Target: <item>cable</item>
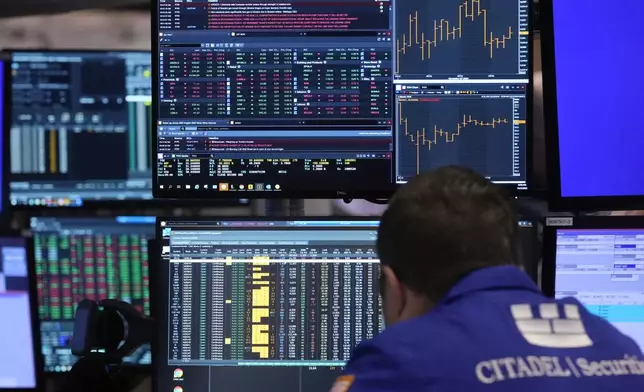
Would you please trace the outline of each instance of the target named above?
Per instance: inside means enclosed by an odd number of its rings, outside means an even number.
[[[376,199],[369,198],[364,199],[364,200],[370,203],[378,205],[386,205],[389,203],[389,199],[382,199],[374,198]]]

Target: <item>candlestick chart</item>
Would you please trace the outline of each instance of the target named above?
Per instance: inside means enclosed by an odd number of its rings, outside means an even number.
[[[521,0],[440,0],[425,0],[423,1],[400,1],[396,3],[395,24],[396,77],[400,79],[420,79],[429,77],[469,77],[476,78],[496,76],[514,76],[524,73],[521,55],[522,47],[528,34],[527,23],[522,22],[524,7]]]
[[[407,180],[425,171],[445,165],[458,165],[468,167],[490,178],[505,178],[513,176],[515,158],[515,125],[524,121],[515,119],[515,107],[512,99],[494,99],[484,100],[478,97],[466,98],[435,98],[409,95],[397,98],[397,175],[399,180]]]

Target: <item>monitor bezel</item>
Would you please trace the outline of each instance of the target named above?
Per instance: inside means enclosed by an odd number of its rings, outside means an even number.
[[[149,269],[148,274],[150,282],[149,292],[150,294],[150,315],[155,321],[155,330],[148,332],[151,337],[150,341],[151,355],[151,373],[152,377],[151,388],[151,392],[158,392],[157,381],[156,383],[159,365],[163,366],[163,360],[159,358],[157,354],[159,345],[159,334],[158,330],[159,322],[158,315],[162,314],[163,309],[162,305],[164,301],[157,298],[158,294],[158,290],[162,287],[159,281],[157,269],[152,267],[152,259],[156,261],[155,266],[160,263],[160,255],[159,242],[156,238],[148,240],[148,263]],[[157,223],[155,221],[155,237],[157,231],[156,227]]]
[[[10,160],[9,156],[10,146],[7,146],[9,139],[11,120],[11,97],[10,93],[11,63],[11,54],[0,50],[0,62],[3,63],[2,76],[2,85],[0,85],[1,102],[0,109],[1,113],[0,118],[0,125],[3,134],[1,142],[0,151],[1,156],[0,159],[2,178],[0,182],[0,188],[2,193],[0,196],[0,214],[6,213],[10,207],[9,200],[10,202],[9,194],[10,188],[9,184],[10,164]]]
[[[27,269],[28,269],[28,274],[30,310],[32,334],[32,340],[34,355],[35,387],[31,388],[0,388],[0,392],[27,392],[45,390],[44,356],[42,354],[41,334],[37,285],[37,280],[35,264],[34,239],[28,230],[21,231],[15,230],[0,230],[0,238],[19,238],[25,240]]]
[[[644,209],[644,195],[612,196],[562,196],[561,172],[559,142],[559,132],[556,73],[554,18],[553,0],[541,0],[539,4],[541,27],[541,45],[543,85],[544,115],[546,150],[547,182],[549,191],[547,199],[550,211],[574,211],[578,212],[589,211],[631,210]]]
[[[12,86],[10,82],[12,78],[11,65],[14,53],[77,53],[81,54],[92,53],[150,53],[150,50],[124,49],[79,49],[69,48],[17,49],[7,48],[0,51],[0,60],[5,62],[4,70],[3,103],[4,109],[2,125],[4,130],[2,138],[2,173],[4,177],[2,183],[2,207],[8,210],[29,212],[44,211],[94,211],[98,209],[111,209],[138,210],[144,208],[175,208],[180,207],[184,208],[199,207],[211,208],[224,207],[244,207],[249,206],[250,202],[242,197],[236,198],[227,197],[214,200],[192,200],[158,199],[154,198],[148,199],[134,199],[118,200],[114,199],[98,200],[84,200],[82,206],[45,206],[11,205],[11,189],[10,185],[12,181],[10,153],[11,149],[12,105]],[[150,137],[155,136],[151,133]]]
[[[382,189],[374,190],[354,190],[332,189],[331,180],[328,190],[322,191],[293,190],[287,189],[279,192],[267,191],[248,191],[220,192],[187,190],[183,189],[179,190],[175,189],[171,190],[159,188],[159,179],[157,167],[158,160],[154,159],[152,163],[153,175],[152,185],[154,198],[165,199],[201,199],[205,198],[216,200],[229,197],[233,195],[240,198],[263,199],[363,199],[385,199],[391,197],[397,189],[395,181],[395,130],[392,126],[392,156],[390,163],[389,185]],[[153,122],[152,137],[152,156],[156,153],[158,146],[158,113],[159,77],[159,69],[158,64],[159,52],[157,39],[159,35],[158,22],[157,18],[159,11],[159,0],[153,0],[151,9],[152,65],[152,118]],[[374,171],[367,171],[359,175],[374,176]],[[395,114],[394,105],[392,100],[392,120]],[[392,87],[391,99],[393,99],[395,92]],[[214,182],[217,177],[212,177]],[[308,181],[302,178],[302,182]]]
[[[119,367],[119,371],[126,375],[146,375],[150,374],[152,366],[152,362],[149,364],[144,364],[124,363]],[[53,219],[57,220],[74,219],[114,220],[116,216],[77,215],[71,215],[57,216],[35,216],[31,218],[40,219]],[[48,371],[45,369],[44,356],[41,357],[43,361],[41,369],[44,374],[49,378],[55,378],[66,377],[69,373],[69,371]],[[33,239],[35,231],[30,228],[27,230],[32,238],[32,243],[30,248],[32,253],[35,253],[35,244],[33,243]],[[154,301],[152,299],[152,294],[150,291],[150,307],[151,313],[154,308]],[[42,321],[38,317],[38,328],[39,334],[38,339],[41,340],[41,329],[40,325]],[[150,260],[148,260],[148,275],[152,283]],[[117,215],[120,216],[132,217],[139,216],[153,217],[151,216],[131,214],[129,215]],[[150,255],[150,248],[148,248],[148,258]],[[147,240],[149,246],[150,241],[155,241],[151,239]],[[33,264],[35,270],[35,257]],[[37,302],[39,298],[36,298],[36,302],[39,306]],[[151,282],[150,289],[153,285]]]
[[[609,230],[616,229],[640,229],[644,230],[644,216],[631,215],[633,216],[589,216],[573,217],[567,216],[546,218],[546,223],[543,230],[542,269],[542,289],[545,295],[549,297],[554,297],[556,286],[556,268],[557,230],[563,230],[578,229],[582,230],[605,229]]]
[[[524,253],[523,242],[519,241],[523,236],[521,234],[522,230],[529,232],[530,240],[534,246],[533,252],[539,250],[539,220],[519,217],[516,223],[525,222],[530,223],[531,226],[525,227],[519,227],[517,234],[518,238],[517,245],[517,256],[521,261],[526,273],[530,276],[536,284],[539,284],[539,256],[536,252],[528,253]]]
[[[168,305],[168,298],[164,293],[166,292],[167,282],[163,282],[158,278],[166,274],[161,274],[158,269],[167,267],[168,265],[161,256],[161,247],[163,246],[161,221],[205,222],[214,221],[257,221],[261,222],[274,221],[302,221],[306,222],[313,221],[343,222],[354,221],[363,222],[376,221],[380,222],[380,217],[366,216],[353,217],[351,216],[317,216],[295,217],[286,216],[272,217],[261,216],[233,217],[220,216],[206,217],[183,217],[157,216],[156,221],[155,240],[149,242],[154,242],[155,250],[149,250],[149,254],[157,256],[157,262],[154,269],[149,262],[150,270],[149,275],[151,279],[150,291],[156,294],[157,299],[151,303],[152,314],[156,317],[164,314]],[[159,391],[156,379],[159,380],[160,366],[167,366],[167,358],[162,357],[159,350],[154,349],[165,343],[161,341],[161,335],[159,332],[165,325],[160,319],[156,318],[157,326],[153,334],[152,353],[152,391],[155,392]],[[373,229],[377,231],[379,226],[374,226]]]

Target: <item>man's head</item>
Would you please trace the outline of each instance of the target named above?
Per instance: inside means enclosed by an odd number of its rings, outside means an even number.
[[[381,220],[378,236],[377,247],[382,269],[381,284],[386,324],[392,324],[422,314],[441,300],[458,281],[474,270],[492,266],[516,264],[515,241],[517,230],[517,220],[514,210],[502,190],[471,170],[451,166],[424,173],[403,186],[393,197]]]

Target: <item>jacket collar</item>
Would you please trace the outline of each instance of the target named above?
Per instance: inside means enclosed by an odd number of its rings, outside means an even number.
[[[460,280],[448,293],[443,300],[443,303],[450,302],[459,297],[478,291],[511,289],[532,291],[538,293],[542,293],[538,286],[534,282],[524,271],[517,267],[513,266],[498,266],[494,267],[484,268],[470,273]]]

